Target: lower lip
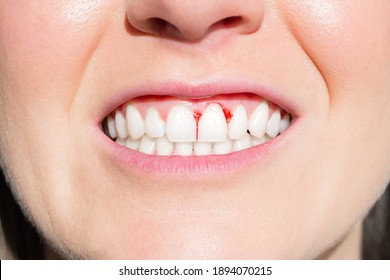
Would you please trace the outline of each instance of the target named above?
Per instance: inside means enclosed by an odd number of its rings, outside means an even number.
[[[106,136],[100,128],[96,127],[95,135],[103,148],[103,153],[105,153],[123,168],[132,171],[138,170],[139,172],[166,175],[178,175],[191,177],[195,176],[228,172],[236,171],[244,169],[254,165],[259,166],[272,156],[276,151],[284,148],[289,141],[291,135],[300,122],[300,118],[292,120],[290,126],[285,132],[274,139],[260,145],[232,153],[220,155],[196,156],[164,156],[148,155],[122,146],[116,143]]]

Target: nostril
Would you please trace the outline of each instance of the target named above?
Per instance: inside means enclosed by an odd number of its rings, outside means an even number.
[[[148,26],[149,24],[149,29],[155,31],[152,33],[159,34],[174,34],[179,32],[179,30],[176,26],[165,20],[161,18],[156,17],[152,17],[147,20]]]
[[[216,25],[219,24],[223,26],[228,28],[233,27],[240,25],[243,21],[243,18],[240,16],[232,16],[223,19],[216,23]]]

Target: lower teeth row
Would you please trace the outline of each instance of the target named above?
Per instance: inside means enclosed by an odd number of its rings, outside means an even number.
[[[245,108],[241,105],[237,106],[229,123],[222,116],[222,109],[219,104],[213,103],[208,106],[197,124],[193,118],[189,116],[190,112],[183,108],[173,108],[168,116],[166,124],[154,108],[150,108],[146,114],[145,121],[134,106],[129,105],[126,109],[126,117],[118,109],[115,113],[115,117],[109,116],[104,121],[105,133],[118,144],[127,148],[151,155],[167,156],[176,155],[184,156],[199,155],[226,154],[259,145],[271,140],[287,129],[290,123],[291,116],[286,112],[281,118],[280,109],[276,110],[269,116],[268,104],[264,100],[247,121]],[[259,132],[257,124],[264,127]],[[196,125],[195,131],[187,129]],[[133,136],[135,131],[140,131],[136,137]],[[129,115],[134,117],[129,119]]]
[[[254,137],[247,133],[242,139],[232,140],[228,138],[223,142],[191,142],[187,143],[173,142],[169,141],[166,136],[159,138],[151,138],[145,134],[140,140],[134,140],[129,137],[126,139],[117,138],[115,142],[120,145],[142,153],[151,155],[168,156],[174,155],[187,156],[196,155],[200,156],[216,154],[227,154],[233,152],[238,151],[262,144],[273,139],[273,138],[267,135],[261,138]]]

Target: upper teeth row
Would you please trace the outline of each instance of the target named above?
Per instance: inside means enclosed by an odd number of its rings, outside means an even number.
[[[237,105],[233,112],[231,120],[227,123],[222,107],[216,103],[209,104],[197,123],[191,108],[184,105],[176,105],[170,110],[166,122],[161,118],[159,113],[154,107],[148,108],[144,120],[136,107],[132,105],[127,105],[125,117],[120,110],[116,111],[114,117],[110,115],[107,119],[108,134],[112,139],[116,138],[118,143],[147,154],[169,155],[173,154],[186,155],[196,154],[225,153],[250,147],[264,142],[275,137],[286,130],[290,123],[290,115],[286,112],[282,118],[280,109],[275,110],[271,115],[268,103],[264,100],[257,106],[248,120],[246,108],[241,104]]]

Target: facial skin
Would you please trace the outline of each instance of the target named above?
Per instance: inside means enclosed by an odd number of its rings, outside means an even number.
[[[251,0],[242,1],[210,0],[205,1],[153,0],[116,1],[112,0],[10,1],[0,0],[0,130],[0,152],[15,195],[25,211],[49,243],[68,258],[148,258],[161,259],[236,258],[301,259],[316,258],[339,243],[364,216],[383,191],[390,178],[390,6],[389,0],[364,1],[318,0],[269,1]],[[253,81],[261,81],[283,92],[296,106],[295,123],[282,145],[263,160],[235,171],[203,174],[196,177],[144,172],[135,168],[125,167],[113,158],[102,143],[97,121],[105,105],[117,94],[131,87],[157,81],[174,80],[196,85],[212,80],[233,79],[237,77]],[[166,30],[149,24],[147,18],[159,18],[171,23]],[[231,26],[214,24],[232,16],[243,17],[243,21]]]

